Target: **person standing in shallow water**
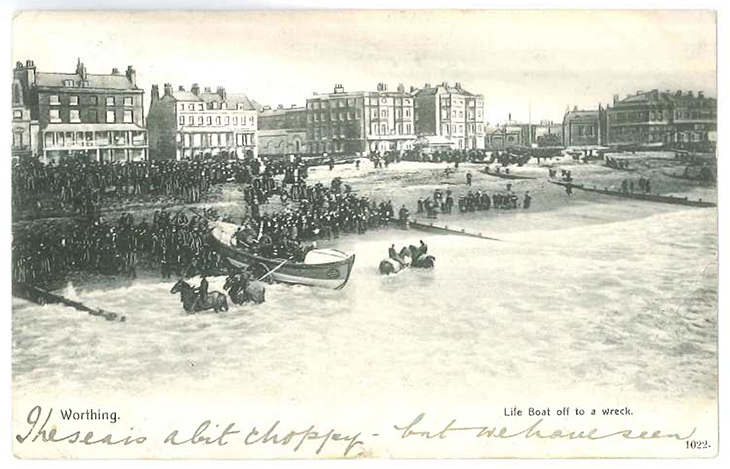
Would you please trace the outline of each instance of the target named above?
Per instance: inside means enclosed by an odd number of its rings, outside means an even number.
[[[469,186],[473,185],[472,184],[472,174],[469,172],[467,172],[466,177],[466,184]]]

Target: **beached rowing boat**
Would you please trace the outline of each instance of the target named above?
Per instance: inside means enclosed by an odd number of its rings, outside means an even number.
[[[334,289],[340,289],[345,286],[350,276],[354,263],[355,255],[332,249],[316,249],[308,252],[303,262],[296,262],[291,260],[261,257],[237,246],[236,240],[234,235],[239,227],[235,224],[217,221],[210,224],[213,228],[209,237],[210,243],[236,267],[248,267],[253,270],[254,275],[263,276],[270,272],[270,277],[277,282],[306,285]]]
[[[715,203],[703,201],[702,199],[696,200],[690,200],[686,197],[678,197],[670,195],[666,196],[633,192],[626,192],[611,190],[606,188],[602,189],[595,187],[588,187],[581,184],[576,184],[564,182],[549,181],[550,183],[561,186],[591,192],[607,195],[626,198],[679,205],[699,207],[716,207]]]

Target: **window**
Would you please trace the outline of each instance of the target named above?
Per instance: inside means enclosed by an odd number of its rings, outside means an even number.
[[[186,147],[190,147],[191,145],[191,137],[189,133],[185,133],[184,136],[184,146]]]
[[[348,112],[347,115],[347,120],[352,120],[353,118],[353,114],[352,112]]]
[[[133,106],[133,98],[131,97],[124,97],[123,103],[124,101],[124,106]]]
[[[185,110],[185,106],[186,105],[182,104],[180,106],[180,111],[184,111]]]
[[[206,124],[208,125],[212,125],[212,117],[210,116],[209,115],[206,119]]]
[[[18,120],[22,119],[23,115],[23,114],[22,110],[14,110],[13,113],[13,119]]]
[[[198,104],[198,109],[199,111],[203,111],[205,108],[204,104],[203,103],[199,103],[201,104]]]
[[[61,122],[60,115],[60,111],[57,109],[51,109],[49,112],[50,121],[53,122]]]
[[[345,119],[345,114],[344,112],[340,112],[339,117],[340,121],[344,121]]]
[[[126,111],[125,109],[124,114],[124,123],[132,123],[133,121],[133,111]]]
[[[77,106],[79,103],[79,97],[77,96],[70,96],[69,99],[69,105],[73,106]]]
[[[232,122],[233,125],[236,126],[238,125],[238,117],[234,116]]]
[[[195,120],[194,116],[189,116],[188,118],[188,122],[190,126],[194,126],[195,124]]]
[[[198,119],[198,125],[203,125],[204,123],[204,117],[202,116],[201,115]]]
[[[230,125],[230,117],[228,116],[226,116],[224,121],[225,123],[225,125]]]
[[[411,134],[411,124],[407,123],[409,124],[406,124],[406,134]]]
[[[254,124],[254,116],[249,116],[249,124],[252,124],[250,125]]]
[[[195,109],[195,105],[191,103],[188,106],[188,110],[192,110],[191,111]]]
[[[74,81],[72,80],[64,80],[63,83],[64,86],[67,87],[73,87],[74,85]]]
[[[116,122],[116,118],[115,113],[114,111],[107,111],[106,114],[106,122],[109,123],[114,123]]]
[[[381,118],[387,118],[388,115],[387,110],[388,109],[383,109],[385,110],[381,110]]]
[[[98,97],[96,96],[90,96],[88,100],[90,105],[94,105],[94,106],[98,105]]]
[[[79,110],[75,109],[71,110],[70,111],[70,122],[75,123],[79,123],[81,122],[79,112]]]
[[[380,129],[381,131],[381,135],[387,135],[387,126],[384,124],[382,124]]]
[[[397,132],[398,134],[402,134],[403,132],[403,124],[398,124]]]
[[[239,146],[243,146],[243,134],[236,134],[236,145]]]
[[[115,98],[113,97],[107,97],[106,100],[106,105],[109,106],[113,106],[115,103]]]
[[[405,116],[406,118],[410,117],[410,109],[405,109]]]
[[[98,115],[97,110],[93,109],[95,110],[90,110],[88,116],[89,114],[89,122],[92,123],[98,123]]]
[[[179,125],[182,126],[185,124],[185,116],[180,116],[179,119]]]
[[[57,95],[51,95],[50,98],[50,104],[52,105],[56,105],[60,104],[59,96]]]
[[[221,118],[220,116],[216,116],[216,125],[221,125]]]

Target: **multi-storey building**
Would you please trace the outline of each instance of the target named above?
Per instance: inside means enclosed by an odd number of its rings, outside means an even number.
[[[258,114],[258,146],[260,155],[273,156],[282,156],[296,154],[309,153],[307,147],[307,108],[293,105],[289,108],[285,108],[281,105],[275,109],[265,106]]]
[[[415,138],[413,97],[400,84],[395,92],[388,91],[386,84],[380,83],[375,91],[346,92],[341,84],[336,85],[332,93],[315,95],[307,100],[306,109],[307,146],[310,154],[338,153],[365,154],[372,152],[383,154],[389,151],[403,151],[412,148]]]
[[[18,62],[14,71],[13,96],[18,98],[13,106],[14,116],[29,123],[23,125],[26,130],[37,128],[37,136],[29,135],[29,145],[45,163],[71,157],[81,157],[104,161],[121,161],[142,160],[147,158],[147,134],[144,127],[143,104],[143,91],[136,86],[136,72],[130,65],[124,74],[114,67],[111,74],[89,74],[80,59],[74,73],[54,73],[37,71],[33,61]],[[29,117],[19,112],[23,106],[29,111]]]
[[[38,155],[39,149],[38,141],[39,137],[39,130],[38,121],[31,119],[31,110],[26,104],[22,83],[18,78],[14,78],[12,85],[12,136],[11,157],[15,159]],[[32,67],[32,62],[28,61],[27,65]]]
[[[606,144],[606,121],[607,123],[606,111],[600,104],[598,110],[579,110],[577,106],[570,110],[566,111],[563,120],[563,146],[567,147],[588,146],[598,146]]]
[[[152,86],[150,109],[147,120],[150,139],[150,151],[152,159],[182,159],[201,158],[222,155],[235,158],[242,158],[246,156],[257,156],[257,105],[244,94],[228,94],[224,87],[218,87],[215,93],[209,88],[204,88],[202,92],[196,83],[187,91],[181,86],[174,92],[171,84],[165,84],[162,97],[156,84]]]
[[[612,106],[607,112],[608,128],[608,143],[613,145],[630,144],[654,145],[673,144],[698,144],[709,143],[716,139],[717,119],[717,102],[715,98],[705,97],[702,90],[695,95],[692,91],[685,92],[679,91],[674,92],[654,90],[646,92],[640,91],[621,100],[615,94]]]
[[[417,135],[427,140],[431,137],[436,137],[434,141],[448,141],[453,142],[452,149],[483,149],[485,144],[486,127],[484,121],[484,103],[483,96],[466,91],[458,81],[452,87],[446,81],[439,85],[432,87],[429,83],[414,93],[416,118],[415,122]]]

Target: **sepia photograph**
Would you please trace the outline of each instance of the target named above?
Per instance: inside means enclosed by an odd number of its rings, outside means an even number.
[[[709,10],[274,10],[268,11],[17,11],[12,22],[10,204],[12,307],[12,451],[20,459],[603,458],[712,458],[718,453],[718,117],[716,12]]]

